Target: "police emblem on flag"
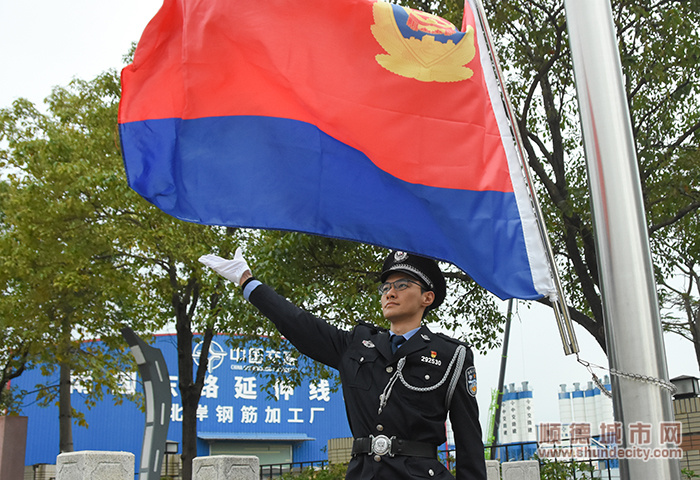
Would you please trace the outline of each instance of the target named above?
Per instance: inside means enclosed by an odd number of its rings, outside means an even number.
[[[474,28],[470,25],[465,32],[460,32],[448,21],[436,16],[408,8],[377,1],[373,6],[374,24],[371,28],[372,33],[377,41],[388,54],[378,54],[375,59],[382,67],[398,75],[426,82],[455,82],[471,78],[474,72],[465,65],[474,59],[476,52],[474,40]]]
[[[466,370],[466,376],[467,390],[471,396],[475,397],[477,392],[477,381],[476,370],[473,365]]]

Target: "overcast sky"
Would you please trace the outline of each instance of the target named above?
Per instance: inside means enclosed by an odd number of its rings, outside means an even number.
[[[53,86],[65,86],[73,78],[91,79],[106,69],[122,69],[122,58],[128,51],[132,42],[137,41],[146,25],[163,3],[159,0],[120,0],[116,2],[103,0],[0,0],[0,107],[8,107],[17,97],[25,97],[38,104],[49,95]],[[534,392],[535,418],[538,423],[558,421],[557,395],[559,384],[586,383],[591,380],[590,373],[571,356],[564,356],[552,311],[536,304],[529,310],[527,302],[518,302],[518,313],[513,319],[506,383],[529,381]],[[499,348],[484,356],[477,356],[478,397],[482,414],[482,423],[485,429],[491,390],[497,386],[501,352]],[[666,346],[670,378],[684,374],[700,376],[691,343],[666,334]],[[600,348],[585,331],[577,328],[582,359],[602,365],[608,364]]]
[[[122,0],[116,1],[94,0],[0,0],[0,107],[7,107],[18,97],[25,97],[39,104],[50,94],[52,86],[67,84],[72,78],[90,79],[108,69],[121,69],[122,58],[129,50],[131,43],[138,40],[147,23],[155,14],[162,4],[162,0]]]

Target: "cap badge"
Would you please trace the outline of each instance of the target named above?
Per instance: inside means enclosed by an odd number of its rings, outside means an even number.
[[[408,255],[406,252],[400,251],[396,251],[394,255],[394,260],[397,262],[404,261],[407,257],[408,259]]]

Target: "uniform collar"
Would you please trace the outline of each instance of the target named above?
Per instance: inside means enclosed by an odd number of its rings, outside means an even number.
[[[427,326],[423,325],[414,331],[408,332],[412,335],[410,341],[407,340],[396,353],[397,357],[406,356],[419,350],[426,347],[426,344],[432,341],[433,333],[429,330]],[[378,339],[377,344],[378,349],[385,358],[390,359],[395,355],[391,353],[390,340],[392,332],[386,332],[390,334],[380,336],[381,340]]]
[[[422,328],[422,326],[420,326],[402,335],[406,340],[408,340]],[[397,334],[393,333],[395,332],[390,331],[390,338]]]

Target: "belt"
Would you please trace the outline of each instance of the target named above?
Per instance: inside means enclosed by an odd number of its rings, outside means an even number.
[[[429,443],[412,441],[398,439],[394,436],[388,437],[384,435],[374,436],[370,435],[369,437],[356,438],[353,442],[352,453],[353,456],[360,454],[376,455],[380,456],[387,455],[391,457],[398,455],[437,458],[437,447]]]

